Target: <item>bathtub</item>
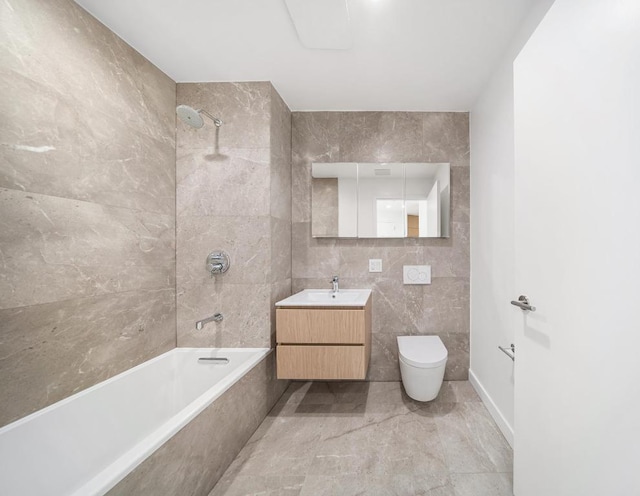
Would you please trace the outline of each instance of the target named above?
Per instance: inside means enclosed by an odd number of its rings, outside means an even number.
[[[0,429],[0,493],[4,496],[53,495],[68,495],[79,496],[102,495],[110,491],[125,494],[135,486],[130,484],[117,491],[115,486],[146,460],[207,408],[211,409],[217,399],[260,364],[270,353],[270,349],[218,349],[176,348],[114,377],[10,424]],[[183,494],[206,493],[224,470],[226,466],[217,468],[217,473],[193,483],[193,488],[187,489],[189,481],[181,481]],[[128,476],[141,487],[150,488],[150,481],[139,482],[140,477]],[[250,436],[260,419],[253,418],[247,423]],[[226,357],[228,362],[198,359]],[[256,372],[259,383],[268,372]],[[167,472],[167,467],[157,467],[156,473]],[[265,415],[271,405],[261,405]],[[217,422],[207,417],[206,425]],[[188,449],[196,449],[190,441]],[[175,456],[187,456],[176,451]],[[252,387],[250,380],[245,387]],[[244,397],[248,392],[239,392]],[[232,416],[242,414],[230,412]]]

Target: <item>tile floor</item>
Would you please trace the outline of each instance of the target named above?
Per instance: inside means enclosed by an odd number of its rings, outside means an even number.
[[[406,396],[399,382],[316,382],[312,383],[294,382],[288,389],[233,462],[209,496],[271,495],[332,496],[370,495],[493,496],[512,495],[512,451],[469,383],[464,381],[444,382],[438,398],[426,404],[415,402]]]

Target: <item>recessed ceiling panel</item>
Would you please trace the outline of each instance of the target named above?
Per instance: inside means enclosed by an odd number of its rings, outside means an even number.
[[[290,15],[301,43],[307,49],[321,49],[344,50],[351,48],[353,44],[350,28],[349,14],[346,0],[285,0]]]

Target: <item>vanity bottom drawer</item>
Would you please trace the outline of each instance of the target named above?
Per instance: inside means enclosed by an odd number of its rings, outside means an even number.
[[[365,346],[328,346],[278,345],[276,353],[277,365],[277,379],[324,380],[352,379],[364,379],[366,374]]]

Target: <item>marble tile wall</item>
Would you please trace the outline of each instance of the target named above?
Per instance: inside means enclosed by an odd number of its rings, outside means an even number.
[[[449,357],[445,376],[446,380],[463,380],[467,378],[469,359],[469,148],[468,113],[375,112],[293,112],[292,117],[292,278],[292,292],[312,287],[329,288],[331,276],[339,274],[342,288],[368,287],[373,289],[373,333],[372,356],[368,379],[374,381],[399,380],[396,335],[439,335],[448,349]],[[451,163],[452,222],[450,239],[312,239],[311,234],[311,162],[359,162],[447,162]],[[432,268],[432,284],[428,286],[406,286],[402,284],[402,268],[403,264],[430,264]],[[378,258],[383,260],[383,272],[370,274],[368,270],[368,258]]]
[[[2,25],[0,38],[0,316],[0,425],[6,424],[131,367],[175,346],[175,83],[71,0],[8,0],[1,5]]]
[[[290,111],[269,82],[251,82],[247,83],[187,83],[177,85],[178,103],[204,109],[223,120],[224,124],[218,129],[210,122],[198,130],[178,121],[177,134],[177,337],[179,346],[250,347],[271,347],[273,330],[272,326],[273,302],[291,293],[291,194]],[[205,269],[205,258],[213,250],[226,250],[232,259],[229,272],[211,278]],[[218,312],[224,315],[223,322],[207,324],[201,331],[195,330],[195,322]]]
[[[271,285],[270,302],[270,345],[275,348],[275,302],[285,298],[291,294],[291,259],[292,255],[291,238],[292,229],[291,214],[291,112],[275,89],[271,86],[271,121],[270,136],[271,140],[270,151],[271,158],[270,177],[270,212],[271,252],[270,281]]]

